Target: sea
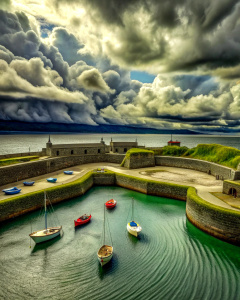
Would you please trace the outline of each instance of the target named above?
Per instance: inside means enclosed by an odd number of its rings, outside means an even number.
[[[6,134],[0,134],[0,155],[16,153],[36,152],[41,150],[46,147],[46,144],[50,137],[52,144],[91,143],[96,143],[101,142],[101,137],[108,146],[110,141],[121,142],[132,142],[137,140],[138,144],[147,147],[161,147],[166,146],[169,140],[177,141],[181,141],[181,146],[185,146],[189,148],[195,147],[199,144],[219,144],[240,149],[240,136],[235,135],[204,135],[200,134],[194,135],[178,135],[156,134],[97,134],[63,133],[39,134],[33,133],[35,134],[4,133]]]

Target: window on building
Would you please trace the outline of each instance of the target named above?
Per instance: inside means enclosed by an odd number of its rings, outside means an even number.
[[[127,148],[124,148],[124,152],[127,152]]]
[[[100,153],[100,149],[98,149],[98,153]]]
[[[118,148],[117,147],[115,151],[118,152]]]
[[[56,155],[59,156],[59,151],[58,152],[57,150]]]
[[[71,155],[75,154],[74,153],[74,150],[71,150]]]
[[[84,150],[84,154],[87,154],[87,150]]]

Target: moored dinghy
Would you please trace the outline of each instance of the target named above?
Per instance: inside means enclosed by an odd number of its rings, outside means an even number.
[[[103,266],[109,262],[112,258],[113,254],[113,247],[105,244],[105,218],[106,220],[105,213],[105,206],[104,209],[104,216],[103,233],[103,246],[101,246],[97,253],[99,262],[100,262],[101,266]]]
[[[138,237],[139,233],[142,231],[142,227],[137,223],[134,221],[132,221],[127,224],[127,228],[128,232],[136,237]],[[134,220],[134,200],[132,197],[132,220]]]
[[[30,234],[29,235],[34,241],[36,244],[40,243],[45,242],[54,238],[60,235],[62,228],[62,226],[52,227],[48,227],[47,224],[47,206],[46,202],[47,202],[46,196],[46,192],[44,190],[44,199],[45,217],[45,228],[42,230],[37,231],[33,232]]]
[[[112,199],[108,201],[105,203],[106,208],[109,209],[114,208],[116,206],[117,202],[116,200]]]
[[[91,219],[91,214],[89,215],[83,214],[85,215],[83,215],[76,220],[74,220],[75,227],[81,225],[88,223]]]

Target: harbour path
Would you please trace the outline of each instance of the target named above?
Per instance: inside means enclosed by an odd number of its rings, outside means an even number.
[[[1,187],[1,190],[15,186],[21,189],[21,194],[32,192],[49,188],[53,186],[58,186],[75,180],[81,177],[91,170],[95,170],[98,168],[104,168],[116,172],[141,178],[150,179],[157,181],[186,185],[195,187],[199,196],[203,199],[213,204],[226,208],[239,211],[239,209],[235,208],[228,204],[229,203],[238,201],[240,205],[240,200],[232,199],[234,197],[228,196],[229,201],[226,201],[227,195],[225,195],[225,200],[220,200],[224,198],[220,196],[219,198],[215,197],[212,193],[216,193],[221,196],[223,182],[220,180],[216,180],[214,176],[201,172],[193,170],[179,168],[158,166],[149,168],[135,169],[127,169],[119,166],[119,164],[109,163],[92,163],[90,164],[85,164],[72,167],[71,169],[75,173],[72,175],[65,175],[63,172],[65,169],[50,173],[44,175],[28,179],[36,183],[32,186],[24,186],[22,181],[27,181],[29,180],[24,180],[9,184]],[[5,195],[3,192],[0,196],[0,201],[11,197],[15,197],[17,195]],[[46,179],[51,177],[57,178],[57,183],[49,183]]]

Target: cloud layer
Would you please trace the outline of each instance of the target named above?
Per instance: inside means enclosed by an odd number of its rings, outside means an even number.
[[[64,122],[97,125],[101,123],[118,124],[134,124],[142,126],[161,128],[178,128],[220,130],[225,127],[239,129],[240,105],[239,86],[240,74],[240,25],[239,21],[240,3],[235,0],[198,0],[194,1],[186,0],[127,0],[104,0],[100,1],[60,0],[39,1],[20,0],[16,3],[5,0],[0,4],[0,13],[0,119],[45,122]],[[130,70],[140,70],[153,73],[157,76],[151,85],[130,79]]]

